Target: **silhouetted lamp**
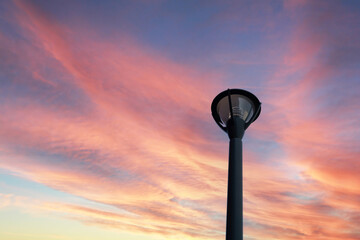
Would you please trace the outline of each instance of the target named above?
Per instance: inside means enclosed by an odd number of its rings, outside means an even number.
[[[230,139],[229,150],[228,183],[227,210],[226,233],[226,240],[243,240],[243,199],[242,148],[242,139],[245,131],[249,126],[253,122],[258,118],[261,110],[261,104],[257,97],[250,92],[240,89],[229,89],[222,92],[215,97],[211,106],[212,116],[221,129],[227,132]]]

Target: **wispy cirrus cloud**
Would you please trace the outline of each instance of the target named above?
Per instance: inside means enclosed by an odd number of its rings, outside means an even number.
[[[199,84],[191,70],[173,64],[126,41],[121,42],[121,48],[109,43],[97,43],[93,41],[81,42],[83,49],[91,49],[94,54],[91,58],[81,52],[80,45],[72,44],[65,40],[71,30],[58,25],[42,13],[36,6],[26,2],[16,2],[17,10],[15,17],[21,27],[21,31],[31,35],[32,45],[38,46],[39,53],[33,52],[40,63],[49,58],[53,60],[47,67],[63,76],[57,84],[51,84],[35,69],[29,69],[24,74],[33,82],[44,85],[52,92],[64,92],[65,98],[68,90],[79,92],[84,110],[80,110],[59,100],[58,105],[33,101],[34,96],[29,83],[25,82],[24,87],[29,89],[29,93],[21,98],[28,101],[24,106],[23,101],[12,101],[2,106],[2,117],[1,138],[8,151],[3,153],[1,167],[19,173],[23,176],[56,189],[89,199],[116,206],[140,216],[134,220],[134,226],[146,232],[163,232],[167,225],[173,225],[171,232],[175,231],[182,234],[203,235],[194,229],[202,229],[205,237],[205,226],[213,220],[207,218],[207,208],[199,210],[183,206],[172,199],[181,199],[181,196],[190,196],[194,199],[207,199],[218,198],[220,193],[224,193],[225,182],[216,178],[225,174],[225,168],[211,150],[202,153],[189,143],[194,142],[200,147],[216,145],[215,136],[213,142],[208,141],[207,132],[189,131],[190,128],[207,121],[202,119],[202,115],[207,114],[207,92],[200,91]],[[125,222],[125,218],[112,222],[95,218],[90,222],[117,227]],[[23,56],[13,47],[11,52],[18,60]],[[193,218],[204,215],[202,223],[194,223]],[[211,86],[211,76],[206,76],[207,86]],[[149,223],[147,227],[140,227],[145,222]],[[193,120],[200,121],[191,127]],[[207,162],[201,160],[208,154]],[[5,43],[11,46],[11,42],[4,39]],[[15,59],[11,64],[19,64]],[[215,176],[208,178],[211,173]]]
[[[306,16],[302,17],[296,30],[283,66],[275,75],[275,80],[271,83],[279,86],[278,91],[269,100],[274,110],[271,114],[261,117],[269,119],[271,129],[257,129],[258,133],[271,131],[277,141],[287,152],[289,164],[299,167],[301,174],[292,185],[299,188],[294,191],[284,191],[277,195],[271,194],[271,199],[261,198],[267,202],[265,209],[275,209],[276,205],[267,206],[275,199],[278,206],[276,211],[271,211],[271,223],[257,226],[275,237],[280,237],[277,233],[282,232],[288,237],[280,236],[286,239],[359,239],[358,226],[354,221],[359,212],[359,198],[358,191],[360,184],[357,172],[359,171],[358,150],[359,141],[358,134],[358,112],[355,105],[349,103],[358,101],[357,93],[359,88],[357,81],[359,72],[354,68],[360,61],[351,55],[346,54],[346,47],[356,52],[360,46],[349,39],[360,37],[360,32],[351,30],[354,23],[359,17],[356,13],[337,3],[316,2],[316,3],[296,5],[292,11],[296,12],[300,8],[308,8]],[[274,116],[278,116],[278,120],[273,120]],[[291,230],[289,236],[287,236],[287,230]],[[293,77],[296,81],[288,82]],[[339,61],[343,64],[332,64]],[[278,199],[286,199],[284,203]],[[282,231],[275,227],[283,227]],[[262,214],[256,212],[257,217]],[[340,54],[346,59],[341,59]],[[287,203],[292,202],[291,207]]]
[[[0,167],[27,179],[76,196],[111,207],[117,211],[112,212],[103,208],[59,201],[40,200],[31,203],[31,199],[14,201],[15,196],[1,193],[1,206],[17,206],[47,212],[95,226],[167,237],[215,239],[223,238],[225,227],[226,189],[226,157],[227,143],[210,118],[209,107],[210,101],[228,79],[222,71],[205,73],[194,66],[182,65],[170,60],[124,32],[116,33],[108,40],[91,27],[86,29],[68,25],[49,14],[41,4],[22,1],[7,5],[13,14],[6,15],[6,26],[12,26],[14,31],[3,31],[0,36],[2,59],[0,118]],[[244,182],[245,234],[248,239],[358,239],[359,199],[358,120],[359,115],[356,107],[358,87],[357,52],[359,46],[351,40],[359,37],[360,33],[352,28],[359,18],[357,13],[338,3],[285,1],[282,13],[294,24],[278,51],[263,47],[276,56],[269,79],[255,88],[264,104],[261,118],[249,129],[245,142]],[[212,21],[227,22],[231,13],[216,14]],[[254,24],[261,25],[265,20],[259,19],[255,22],[245,23],[241,31],[245,31]],[[276,9],[260,4],[265,12],[271,16],[276,13]],[[262,30],[267,32],[284,17],[277,15],[277,19]],[[254,85],[250,80],[241,82],[249,86]],[[268,63],[270,57],[265,55],[263,63]],[[259,15],[252,11],[251,15],[255,19]],[[257,141],[256,150],[252,141]]]

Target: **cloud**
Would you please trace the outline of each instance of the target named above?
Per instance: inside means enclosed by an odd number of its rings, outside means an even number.
[[[205,215],[210,206],[200,211],[171,201],[174,197],[189,196],[194,200],[201,201],[225,196],[225,185],[226,165],[218,158],[219,154],[216,150],[211,150],[216,144],[216,137],[205,131],[192,131],[200,124],[208,123],[208,103],[214,85],[211,81],[211,77],[180,66],[150,52],[126,39],[117,44],[88,39],[89,34],[85,32],[75,33],[77,29],[70,29],[57,23],[30,2],[16,1],[15,21],[21,26],[18,34],[24,34],[31,41],[24,46],[36,56],[31,66],[20,75],[27,93],[18,100],[7,99],[6,104],[1,105],[1,143],[6,150],[2,151],[0,166],[28,179],[77,196],[117,207],[140,217],[133,220],[133,227],[147,232],[162,233],[168,231],[172,233],[218,237],[219,233],[208,233],[207,227],[214,222]],[[100,212],[76,208],[83,214],[77,218],[84,222],[89,222],[83,215],[91,211],[93,218],[90,222],[117,227],[123,223],[99,217]],[[11,49],[14,59],[11,64],[19,68],[23,65],[21,54],[5,36],[3,40]],[[58,98],[55,102],[46,102],[49,96],[44,91],[63,94],[65,99]],[[79,36],[80,42],[71,42],[67,37],[70,33]],[[79,93],[79,99],[73,99],[75,106],[65,96]],[[39,64],[43,63],[50,73],[40,74]],[[14,83],[10,82],[8,90],[18,94],[19,89],[13,89]],[[35,101],[38,89],[44,101]],[[60,76],[54,83],[51,76]],[[197,147],[211,149],[202,152]],[[87,52],[90,48],[92,53],[90,58]],[[197,224],[193,219],[202,219]],[[148,223],[149,227],[143,228],[144,223]],[[79,105],[84,107],[79,112]],[[22,78],[28,78],[29,83]]]
[[[98,35],[95,30],[66,25],[34,3],[15,0],[12,17],[7,18],[9,26],[17,26],[13,29],[23,40],[3,31],[0,36],[4,58],[1,65],[4,76],[0,121],[0,167],[14,172],[19,176],[86,199],[113,207],[118,211],[112,212],[104,209],[64,202],[42,202],[28,207],[51,212],[92,225],[136,232],[188,238],[222,239],[225,230],[226,188],[226,143],[210,117],[209,104],[218,91],[223,89],[221,80],[215,79],[213,73],[199,72],[195,66],[178,65],[123,32],[115,34],[110,41]],[[355,66],[359,60],[356,55],[359,46],[346,36],[356,39],[359,32],[346,28],[339,32],[340,25],[353,26],[358,22],[356,14],[347,15],[349,10],[335,2],[323,9],[323,3],[302,3],[291,1],[285,3],[285,10],[294,13],[294,26],[282,60],[273,64],[277,70],[269,81],[258,89],[264,103],[261,117],[249,130],[244,144],[252,145],[252,140],[265,144],[264,149],[277,148],[275,153],[268,150],[244,151],[244,198],[245,234],[254,239],[359,239],[356,223],[359,216],[359,163],[358,112],[354,103],[358,101],[357,70]],[[0,205],[8,206],[13,196],[3,195]],[[262,10],[272,15],[271,10],[262,5]]]
[[[290,192],[285,189],[281,192],[275,193],[268,191],[253,195],[266,204],[261,210],[270,215],[257,211],[253,214],[255,222],[268,225],[263,219],[271,219],[270,226],[283,227],[282,233],[286,234],[286,229],[298,230],[305,235],[307,239],[359,239],[358,227],[353,224],[352,219],[348,217],[349,211],[358,212],[358,196],[360,183],[358,174],[360,167],[358,158],[359,154],[358,147],[359,139],[355,133],[359,132],[358,113],[352,104],[358,100],[355,92],[359,90],[359,85],[355,83],[358,73],[353,66],[359,61],[343,49],[349,48],[356,52],[359,46],[348,40],[348,36],[359,37],[359,31],[351,31],[352,26],[360,19],[355,13],[337,2],[326,3],[317,2],[311,4],[295,6],[294,11],[304,7],[308,9],[306,16],[296,19],[299,25],[295,29],[293,39],[289,45],[289,50],[284,57],[284,65],[279,68],[271,83],[279,86],[278,90],[266,96],[272,112],[263,114],[262,119],[268,123],[266,129],[256,129],[258,125],[254,126],[257,136],[269,136],[277,141],[285,150],[287,154],[287,164],[294,165],[302,174],[293,176],[301,182],[288,184],[299,189]],[[273,232],[267,227],[260,224],[259,228],[275,237],[280,228]],[[294,197],[297,193],[304,195],[318,193],[317,197],[310,199]],[[289,236],[288,239],[302,239],[301,236]],[[276,135],[268,135],[270,131]],[[342,64],[332,64],[338,61]],[[278,186],[270,189],[280,189]],[[293,78],[297,81],[288,81]]]

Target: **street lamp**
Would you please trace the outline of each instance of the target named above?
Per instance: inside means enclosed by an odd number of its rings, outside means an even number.
[[[249,126],[253,122],[258,118],[261,110],[261,104],[257,97],[251,93],[247,91],[239,89],[228,89],[217,95],[214,99],[211,106],[212,116],[221,129],[227,132],[230,139],[229,150],[228,181],[227,211],[226,228],[226,240],[243,240],[243,190],[242,157],[242,139],[244,132]]]

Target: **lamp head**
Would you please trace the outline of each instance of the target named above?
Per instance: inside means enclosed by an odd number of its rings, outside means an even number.
[[[215,97],[212,103],[211,107],[212,115],[215,121],[219,126],[222,129],[226,132],[228,131],[229,124],[235,120],[240,118],[244,123],[244,130],[248,128],[249,125],[257,119],[260,113],[261,109],[261,104],[257,97],[251,93],[247,91],[240,89],[229,89],[222,92]]]

